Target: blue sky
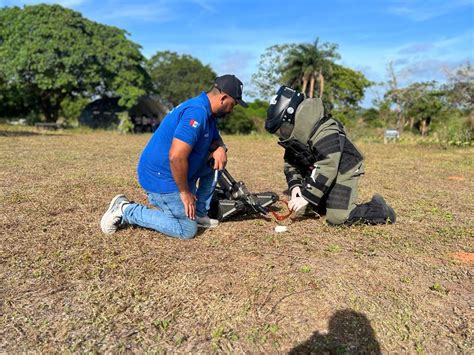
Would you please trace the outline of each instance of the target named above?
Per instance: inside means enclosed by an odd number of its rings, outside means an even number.
[[[434,80],[443,81],[447,70],[469,61],[474,64],[474,0],[364,0],[354,1],[344,0],[322,1],[315,0],[257,1],[188,0],[184,1],[160,0],[153,1],[137,0],[90,0],[26,1],[0,0],[0,6],[21,6],[25,4],[54,3],[79,11],[87,18],[98,22],[123,28],[130,33],[130,39],[141,45],[143,54],[148,57],[161,50],[169,50],[184,54],[189,54],[210,65],[217,74],[234,73],[249,87],[251,76],[256,70],[260,56],[267,47],[275,44],[313,42],[318,36],[321,42],[330,42],[338,44],[341,57],[340,64],[363,72],[368,79],[378,82],[386,80],[387,64],[392,61],[403,86],[413,81]],[[367,94],[365,105],[375,96],[373,88]]]

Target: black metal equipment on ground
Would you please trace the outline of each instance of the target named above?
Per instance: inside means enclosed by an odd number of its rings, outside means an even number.
[[[209,213],[210,217],[222,221],[227,219],[232,216],[239,215],[252,215],[257,214],[266,215],[268,212],[266,208],[274,203],[279,199],[277,194],[270,192],[258,193],[254,194],[249,192],[245,185],[242,181],[237,182],[226,169],[223,169],[218,179],[218,183],[211,202],[211,207]]]

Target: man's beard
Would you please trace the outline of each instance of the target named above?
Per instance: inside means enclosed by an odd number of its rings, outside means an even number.
[[[228,115],[228,111],[227,113],[223,108],[219,108],[215,114],[213,115],[217,118],[220,118],[221,119]]]

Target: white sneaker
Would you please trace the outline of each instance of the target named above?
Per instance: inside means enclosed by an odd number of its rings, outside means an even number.
[[[201,217],[197,216],[196,219],[198,227],[205,228],[214,228],[218,226],[219,225],[219,221],[215,219],[211,219],[210,217],[206,215]]]
[[[121,194],[114,197],[111,202],[108,209],[103,216],[100,223],[103,233],[107,234],[111,234],[115,233],[119,226],[122,220],[123,212],[123,206],[131,202],[122,194]]]

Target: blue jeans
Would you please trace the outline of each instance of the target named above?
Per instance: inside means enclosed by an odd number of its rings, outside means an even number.
[[[197,222],[188,218],[185,213],[184,205],[181,200],[179,191],[169,193],[147,193],[149,202],[157,208],[149,208],[143,205],[132,203],[125,208],[122,220],[122,224],[132,224],[155,230],[164,234],[181,239],[191,239],[196,235],[197,229]],[[198,172],[196,181],[190,188],[197,198],[196,205],[196,215],[201,217],[206,216],[209,210],[211,201],[216,185],[216,181],[214,181],[214,170],[206,164],[202,166]]]

